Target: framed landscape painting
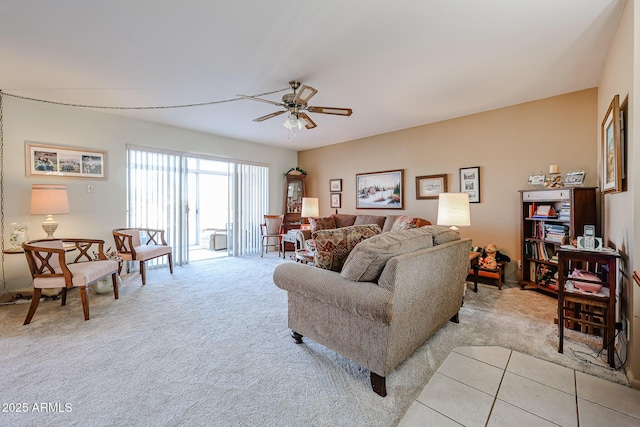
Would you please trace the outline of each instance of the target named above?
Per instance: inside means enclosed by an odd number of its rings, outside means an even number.
[[[440,193],[447,192],[447,174],[439,174],[441,175],[417,176],[416,179],[416,199],[438,199]]]
[[[620,119],[619,97],[617,94],[613,99],[606,114],[602,123],[602,133],[601,137],[602,143],[602,149],[601,153],[602,159],[602,193],[610,193],[622,191],[622,178],[623,174],[622,169],[623,166],[622,157],[621,132]]]
[[[387,171],[357,174],[356,177],[356,188],[357,192],[356,209],[404,209],[404,191],[403,189],[404,169]]]

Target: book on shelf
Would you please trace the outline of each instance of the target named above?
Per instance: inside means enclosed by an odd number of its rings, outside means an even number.
[[[551,205],[539,205],[535,210],[534,215],[533,213],[533,218],[557,218],[557,215],[553,206]]]
[[[565,201],[564,203],[563,201],[560,209],[558,213],[558,219],[562,220],[566,220],[569,221],[571,216],[571,213],[570,202]]]
[[[569,228],[567,226],[560,224],[544,224],[544,239],[548,241],[563,244],[567,241],[568,237],[568,232]]]

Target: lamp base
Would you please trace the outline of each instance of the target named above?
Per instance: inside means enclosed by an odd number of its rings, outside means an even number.
[[[46,220],[42,223],[42,227],[43,229],[47,234],[47,238],[54,238],[53,234],[56,230],[58,226],[58,223],[53,219],[52,215],[48,215]]]

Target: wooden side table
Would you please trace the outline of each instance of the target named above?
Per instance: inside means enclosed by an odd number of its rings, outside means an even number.
[[[283,259],[287,256],[285,254],[287,243],[291,243],[294,247],[294,251],[298,251],[300,249],[298,243],[297,237],[298,229],[291,229],[285,234],[281,234],[281,240]]]
[[[590,251],[567,249],[558,249],[558,318],[559,342],[558,352],[563,354],[563,346],[564,328],[568,327],[592,334],[603,335],[603,349],[607,349],[607,361],[611,367],[615,369],[615,313],[617,278],[617,262],[620,257],[619,253],[611,250],[595,251]],[[576,281],[591,284],[601,284],[598,281],[571,277],[574,269],[590,272],[598,276],[602,281],[603,288],[597,293],[591,293],[579,290],[572,284]],[[568,281],[572,282],[567,286]]]

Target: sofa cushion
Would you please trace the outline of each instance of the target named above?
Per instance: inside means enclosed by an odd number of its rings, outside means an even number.
[[[461,239],[460,233],[456,230],[452,230],[448,227],[444,226],[432,225],[421,227],[421,229],[425,229],[429,231],[433,237],[433,245],[436,246],[445,243]]]
[[[355,226],[344,227],[331,230],[320,230],[312,234],[316,247],[316,251],[314,257],[314,265],[317,267],[339,272],[352,249],[361,241],[381,233],[380,227],[376,225],[353,225]]]
[[[389,259],[395,256],[428,248],[433,247],[433,239],[430,232],[422,227],[403,230],[393,231],[374,236],[359,243],[351,252],[347,258],[340,274],[345,278],[351,280],[376,282]]]
[[[357,217],[357,215],[344,214],[332,214],[334,215],[330,215],[335,219],[336,223],[336,228],[340,228],[349,226],[354,225],[354,223]]]
[[[413,217],[405,216],[398,216],[394,222],[392,226],[390,231],[399,231],[414,228],[416,228]]]
[[[336,229],[336,223],[335,218],[331,217],[326,217],[324,218],[311,218],[309,219],[311,226],[311,231],[312,233],[319,230],[328,229]]]
[[[379,226],[381,230],[384,226],[385,221],[387,216],[365,215],[358,215],[353,225],[362,225],[375,224]]]

